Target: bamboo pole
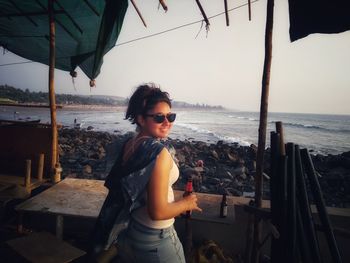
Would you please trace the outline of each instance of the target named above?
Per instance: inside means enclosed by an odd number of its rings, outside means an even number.
[[[159,0],[159,2],[165,12],[169,11],[168,10],[168,8],[165,2],[163,1],[165,0]]]
[[[274,0],[268,0],[267,5],[267,13],[265,33],[265,54],[263,75],[262,82],[262,89],[260,111],[259,134],[258,141],[257,162],[255,184],[255,202],[257,207],[260,208],[262,204],[262,189],[264,153],[265,150],[266,140],[267,114],[268,110],[268,101],[270,78],[270,74],[272,55],[272,44],[273,26],[273,22]],[[252,258],[253,262],[258,263],[260,255],[259,249],[261,240],[261,227],[262,229],[261,221],[262,220],[255,216],[254,225],[254,239],[253,254]]]
[[[226,21],[226,25],[229,26],[229,18],[228,7],[227,0],[224,0],[225,14]]]
[[[279,135],[280,133],[280,146],[279,144],[280,150],[280,154],[282,155],[286,155],[286,152],[284,138],[284,133],[282,123],[281,121],[278,121],[275,123],[276,127],[276,131]]]
[[[206,24],[206,26],[207,30],[208,30],[210,23],[206,14],[199,0],[196,0],[196,2],[200,10]]]
[[[54,80],[55,58],[55,27],[54,12],[53,8],[54,0],[48,0],[49,22],[50,39],[49,60],[49,95],[50,107],[51,125],[52,135],[51,142],[52,146],[51,151],[51,174],[52,178],[55,183],[57,182],[57,178],[54,177],[55,173],[55,167],[57,163],[58,151],[57,152],[58,140],[58,136],[56,118],[56,108],[55,93]]]
[[[303,232],[299,232],[299,237],[303,238],[304,234],[307,240],[307,241],[304,245],[305,248],[301,249],[301,256],[303,256],[305,260],[302,262],[309,262],[316,263],[321,262],[320,252],[314,225],[314,221],[312,215],[311,209],[307,192],[307,188],[303,165],[302,163],[299,145],[295,145],[296,159],[296,186],[298,193],[297,195],[300,214],[299,224],[301,224],[304,230]]]
[[[297,233],[296,226],[297,219],[296,214],[296,181],[295,177],[296,177],[295,147],[293,143],[286,143],[286,153],[288,157],[287,159],[288,163],[287,170],[287,209],[286,228],[286,262],[293,263],[297,262],[295,257],[296,251],[296,237]]]
[[[251,21],[251,0],[248,0],[248,9],[249,21]]]
[[[141,20],[144,26],[147,27],[146,23],[141,13],[136,5],[137,4],[133,1],[135,0],[130,0],[135,9]]]
[[[325,202],[322,193],[321,189],[316,173],[311,157],[307,149],[301,149],[301,155],[302,161],[305,166],[305,170],[310,184],[314,199],[318,212],[319,217],[323,227],[325,236],[329,247],[332,258],[334,263],[341,263],[342,260],[337,244],[332,227],[327,211]]]
[[[24,185],[25,185],[26,191],[30,192],[31,186],[31,160],[29,159],[26,160],[25,172]]]

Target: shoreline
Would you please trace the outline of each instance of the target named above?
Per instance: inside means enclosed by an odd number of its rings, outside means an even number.
[[[74,111],[79,110],[84,110],[88,111],[89,110],[104,111],[108,110],[109,111],[114,111],[119,112],[124,111],[126,110],[126,106],[120,106],[102,105],[92,105],[76,104],[72,104],[70,105],[60,105],[63,107],[59,109],[62,110],[70,110]]]
[[[174,189],[183,190],[188,175],[194,176],[194,185],[197,192],[217,194],[227,193],[233,196],[244,196],[251,197],[254,193],[255,159],[256,145],[242,146],[237,143],[226,143],[220,140],[216,144],[192,140],[169,139],[170,143],[175,147],[180,173],[179,179],[174,186]],[[106,132],[90,131],[82,129],[74,129],[64,128],[59,131],[59,145],[60,161],[63,168],[62,177],[71,177],[104,180],[112,166],[124,140],[133,133],[119,134],[113,134]],[[319,180],[327,206],[350,208],[350,151],[337,155],[316,155],[312,157],[316,171],[323,176]],[[269,181],[264,179],[263,199],[269,199]],[[269,151],[268,148],[265,152],[265,173],[269,175]],[[197,167],[198,160],[204,161],[204,167]]]

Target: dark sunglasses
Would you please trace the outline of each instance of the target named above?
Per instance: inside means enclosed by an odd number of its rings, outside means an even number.
[[[163,123],[165,121],[165,117],[170,123],[171,121],[171,123],[175,121],[176,117],[176,113],[170,113],[166,115],[162,114],[147,114],[144,116],[148,117],[152,117],[154,121],[154,122],[159,123]]]

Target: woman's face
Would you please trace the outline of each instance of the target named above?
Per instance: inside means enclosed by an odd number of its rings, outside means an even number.
[[[149,116],[139,116],[138,123],[140,124],[141,130],[141,135],[144,136],[151,136],[155,138],[166,138],[170,132],[171,128],[172,128],[173,122],[169,122],[167,118],[164,118],[164,121],[161,123],[157,123],[153,118],[153,117],[149,115],[162,115],[167,116],[170,112],[171,114],[171,109],[169,105],[165,102],[158,102],[152,110],[148,111],[147,114]]]

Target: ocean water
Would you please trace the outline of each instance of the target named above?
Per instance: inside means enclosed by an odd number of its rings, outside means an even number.
[[[174,124],[170,137],[174,139],[178,138],[182,140],[187,139],[215,143],[220,140],[227,142],[236,142],[242,145],[257,144],[258,140],[259,112],[219,111],[181,110],[173,109],[177,114],[177,118]],[[300,145],[300,147],[312,150],[314,154],[339,154],[343,152],[350,151],[350,115],[330,115],[308,114],[284,113],[268,113],[267,141],[266,146],[269,146],[270,132],[275,130],[275,121],[282,121],[284,129],[285,138],[285,142],[293,142]],[[97,131],[105,131],[117,134],[135,130],[135,127],[125,120],[123,111],[118,112],[114,110],[73,110],[64,108],[57,111],[57,118],[58,122],[65,126],[73,127],[75,118],[82,128],[92,126]],[[50,121],[49,109],[41,108],[30,108],[10,107],[0,106],[0,119],[34,119],[39,118],[41,122],[45,123]]]

